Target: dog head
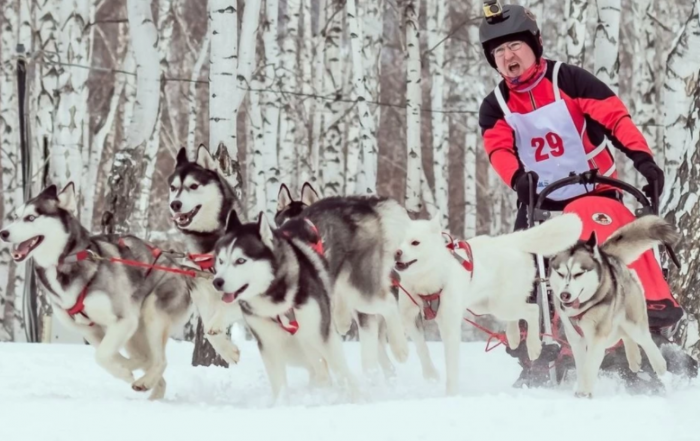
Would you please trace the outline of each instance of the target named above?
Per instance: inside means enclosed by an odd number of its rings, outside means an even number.
[[[76,221],[75,217],[77,210],[77,200],[73,182],[69,182],[59,193],[55,184],[47,187],[38,195],[17,209],[17,219],[0,232],[0,237],[3,241],[13,245],[12,257],[14,261],[21,262],[34,254],[36,260],[40,256],[42,262],[56,262],[66,246],[69,232]]]
[[[236,300],[246,300],[263,293],[269,288],[275,278],[275,253],[276,241],[272,230],[265,215],[261,212],[257,222],[249,223],[241,223],[234,209],[230,211],[227,221],[225,235],[215,244],[215,261],[216,274],[213,283],[215,288],[223,293],[222,298],[224,302],[230,303]]]
[[[187,157],[187,153],[184,147],[178,152],[175,169],[168,179],[170,188],[169,197],[169,207],[173,221],[178,229],[202,233],[214,232],[222,228],[225,221],[223,181],[219,173],[219,167],[205,146],[200,145],[197,152],[197,157],[195,161],[190,161]]]
[[[302,187],[301,194],[301,200],[295,201],[292,197],[288,187],[284,184],[281,185],[278,194],[277,210],[274,219],[275,223],[278,227],[288,220],[300,216],[303,212],[305,208],[311,205],[321,198],[318,194],[308,182],[305,182]]]
[[[442,229],[440,223],[440,216],[436,215],[428,220],[411,220],[408,224],[403,240],[394,255],[395,265],[394,269],[404,276],[408,275],[413,276],[429,274],[437,263],[435,258],[445,251],[445,243],[442,237]]]
[[[595,232],[594,231],[586,242],[580,242],[569,249],[559,253],[550,260],[550,266],[549,277],[552,290],[554,295],[565,308],[578,309],[580,304],[590,300],[598,290],[601,280],[602,259]]]

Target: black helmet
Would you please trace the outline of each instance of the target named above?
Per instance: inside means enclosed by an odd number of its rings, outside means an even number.
[[[485,16],[479,28],[479,37],[486,59],[492,67],[496,68],[495,60],[491,52],[494,48],[506,42],[516,39],[522,39],[531,47],[538,61],[543,51],[540,41],[540,32],[535,17],[527,8],[519,5],[504,5],[501,9],[499,1],[484,1]]]

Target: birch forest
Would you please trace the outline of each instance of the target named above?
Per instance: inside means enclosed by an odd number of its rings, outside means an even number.
[[[515,195],[492,170],[484,153],[478,121],[479,104],[501,79],[485,60],[477,35],[483,12],[480,0],[0,0],[0,131],[2,182],[0,207],[3,223],[13,218],[15,208],[50,183],[76,182],[81,223],[96,234],[107,229],[132,233],[166,247],[181,248],[168,211],[168,177],[182,146],[193,159],[200,144],[231,159],[230,181],[238,193],[244,217],[253,218],[261,210],[273,215],[281,182],[287,184],[295,198],[307,180],[323,195],[376,194],[395,197],[418,217],[440,214],[445,230],[462,238],[513,231]],[[670,284],[688,313],[676,337],[690,352],[700,349],[700,265],[696,245],[700,236],[700,0],[518,0],[533,12],[543,33],[544,56],[581,66],[598,76],[621,96],[667,174],[662,213],[680,228],[685,238],[677,250],[684,267],[671,271]],[[37,288],[29,279],[29,263],[15,265],[5,244],[0,253],[0,341],[35,341],[31,313],[39,308],[27,293]],[[642,178],[622,154],[617,165],[623,180],[642,185]],[[21,147],[21,119],[26,126],[26,152]]]

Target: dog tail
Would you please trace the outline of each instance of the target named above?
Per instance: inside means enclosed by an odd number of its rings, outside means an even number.
[[[567,249],[576,244],[580,237],[583,227],[582,221],[578,215],[574,213],[565,213],[542,223],[532,228],[503,235],[498,237],[508,246],[527,253],[537,254],[545,256],[551,256]]]
[[[680,238],[680,235],[672,225],[659,216],[653,215],[648,215],[637,219],[619,228],[611,235],[607,239],[600,247],[601,251],[619,259],[627,266],[637,260],[642,254],[657,244],[660,243],[672,246],[676,244]]]

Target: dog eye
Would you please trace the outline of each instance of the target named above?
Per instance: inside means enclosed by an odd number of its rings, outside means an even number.
[[[572,275],[572,279],[573,277],[574,279],[579,277],[585,274],[585,270],[584,272],[577,273]]]
[[[246,259],[242,258],[238,258],[235,262],[235,264],[240,265],[244,264],[246,261]]]
[[[170,191],[173,192],[175,192],[176,191],[176,187],[172,185],[170,187]]]
[[[218,264],[221,265],[223,265],[223,259],[219,258],[218,260]]]
[[[417,246],[421,243],[419,241],[415,241],[415,240],[411,242],[411,245],[413,246]]]
[[[189,189],[196,190],[199,186],[199,184],[194,183],[189,186],[191,188]]]
[[[29,216],[25,216],[24,220],[28,222],[32,222],[37,218],[33,215],[27,215]]]

